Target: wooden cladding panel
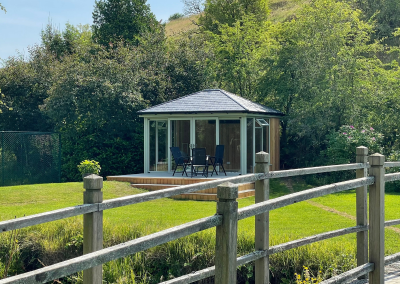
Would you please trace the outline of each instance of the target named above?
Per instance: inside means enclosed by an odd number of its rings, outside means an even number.
[[[280,169],[280,123],[279,118],[270,118],[270,163],[272,164],[271,169],[272,171],[276,171]]]

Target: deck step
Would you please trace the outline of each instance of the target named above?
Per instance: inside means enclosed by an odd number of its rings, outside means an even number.
[[[191,200],[208,201],[218,201],[217,196],[216,194],[198,193],[187,193],[185,194],[177,195],[170,198],[177,199]],[[238,195],[238,199],[253,196],[255,195],[255,190],[248,189],[248,190],[239,191]]]
[[[206,181],[206,179],[188,179],[162,178],[158,178],[150,180],[146,179],[127,179],[122,181],[131,182],[131,186],[137,188],[153,191],[165,189],[178,187],[182,185],[192,184]],[[171,197],[171,198],[176,199],[196,200],[213,201],[217,201],[217,188],[215,187],[204,190],[201,190],[196,192],[183,194]],[[255,182],[251,183],[244,183],[238,184],[238,198],[243,198],[255,195]],[[221,184],[223,181],[221,179]]]
[[[153,191],[170,188],[178,187],[180,185],[164,184],[131,184],[132,187],[149,190],[149,191]]]
[[[168,184],[131,184],[132,187],[144,189],[152,191],[170,188],[178,187],[180,185]],[[254,190],[254,183],[241,183],[243,184],[238,184],[238,191],[241,192],[245,190]],[[205,193],[203,194],[216,194],[217,192],[217,188],[209,188],[211,189],[202,190],[195,192],[199,194]]]
[[[182,185],[193,184],[208,181],[215,180],[215,178],[197,178],[183,177],[179,176],[172,177],[145,177],[123,176],[107,176],[107,181],[112,181],[129,182],[133,184],[161,184]]]

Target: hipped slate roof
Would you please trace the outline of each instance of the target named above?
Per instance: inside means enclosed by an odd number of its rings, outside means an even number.
[[[217,89],[206,89],[186,96],[145,109],[137,112],[140,114],[166,114],[189,113],[250,113],[268,115],[284,116],[283,113],[274,109],[264,106],[223,90]]]

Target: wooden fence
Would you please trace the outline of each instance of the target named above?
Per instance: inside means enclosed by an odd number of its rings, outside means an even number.
[[[324,283],[342,283],[352,279],[365,277],[369,272],[369,283],[378,284],[384,283],[384,266],[400,260],[400,253],[384,257],[384,226],[400,225],[400,219],[384,222],[384,192],[385,182],[400,180],[400,173],[385,174],[385,167],[400,167],[400,162],[384,162],[384,156],[379,154],[367,156],[368,151],[367,147],[357,147],[357,163],[290,170],[269,172],[269,155],[263,152],[256,154],[256,173],[226,179],[209,181],[202,183],[140,194],[103,201],[102,192],[103,178],[94,175],[84,178],[84,204],[76,206],[16,219],[0,222],[0,232],[13,230],[79,215],[84,215],[84,255],[30,272],[0,280],[0,284],[11,283],[45,283],[84,270],[84,284],[102,284],[102,264],[123,257],[140,252],[152,247],[210,228],[216,227],[215,266],[164,282],[164,284],[191,283],[214,275],[216,284],[236,284],[236,267],[255,261],[255,284],[269,284],[269,256],[273,254],[319,241],[357,232],[357,267],[351,270],[323,282]],[[217,211],[215,215],[204,218],[110,247],[103,250],[103,211],[114,208],[211,188],[217,186],[218,194]],[[269,247],[269,211],[313,198],[356,188],[357,223],[352,227],[332,231]],[[318,187],[269,200],[269,179],[339,171],[356,170],[356,179]],[[255,215],[255,252],[237,258],[237,225],[238,221]],[[255,204],[239,209],[237,204],[238,188],[237,183],[256,182]],[[367,186],[369,186],[369,225],[367,218]]]

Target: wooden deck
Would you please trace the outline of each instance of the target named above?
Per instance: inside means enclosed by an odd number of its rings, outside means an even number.
[[[210,174],[208,178],[202,177],[192,177],[181,176],[181,173],[177,173],[172,177],[172,173],[164,172],[152,172],[145,174],[138,174],[114,176],[107,176],[107,181],[113,181],[130,182],[133,187],[144,189],[151,191],[169,188],[178,187],[178,186],[191,184],[220,179],[222,184],[224,178],[232,177],[238,175],[238,173],[227,173],[227,177],[223,174],[215,175],[211,176]],[[190,193],[173,196],[174,199],[196,200],[211,201],[217,201],[217,188],[211,188],[211,189],[199,191],[195,193]],[[255,195],[254,187],[254,183],[245,183],[243,184],[239,184],[239,198],[243,198]]]

